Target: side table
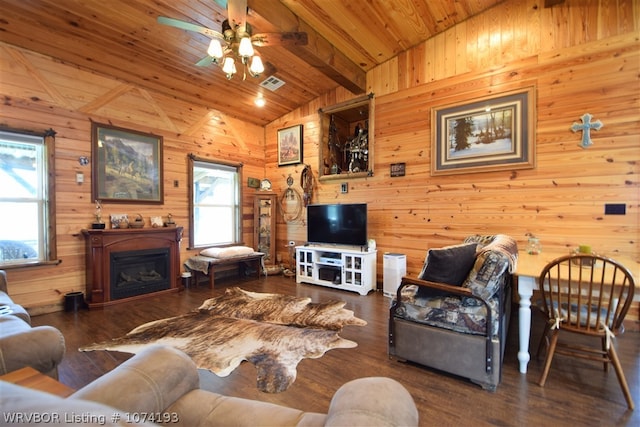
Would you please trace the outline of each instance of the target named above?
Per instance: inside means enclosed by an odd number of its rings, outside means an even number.
[[[48,376],[43,374],[31,367],[25,367],[18,370],[0,376],[0,380],[4,381],[25,387],[53,394],[62,397],[67,397],[75,392],[75,390],[63,384]]]

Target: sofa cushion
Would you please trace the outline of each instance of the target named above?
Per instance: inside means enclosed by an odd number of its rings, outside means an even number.
[[[3,422],[28,425],[41,425],[114,426],[149,425],[156,425],[149,423],[130,423],[126,421],[134,418],[129,414],[119,412],[108,406],[93,402],[74,399],[66,399],[47,393],[5,382],[0,380],[0,395],[4,397],[0,402],[0,408],[4,414]]]
[[[499,252],[492,251],[488,252],[483,252],[479,254],[475,263],[464,283],[463,286],[469,288],[475,296],[479,297],[486,300],[491,299],[503,283],[504,279],[504,275],[509,267],[509,260],[507,256]]]
[[[464,282],[474,264],[477,244],[475,243],[465,243],[467,244],[456,245],[435,249],[431,249],[427,252],[427,256],[422,271],[418,277],[423,280],[439,283],[443,283],[456,286],[461,286]],[[430,296],[441,295],[440,292],[420,287],[418,290],[418,297],[426,297]]]
[[[27,311],[21,306],[14,303],[12,299],[4,292],[0,291],[0,318],[4,315],[11,315],[15,317],[19,318],[25,322],[29,325],[31,324],[31,320],[29,315]]]

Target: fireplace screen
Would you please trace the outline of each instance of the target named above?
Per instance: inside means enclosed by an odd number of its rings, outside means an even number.
[[[170,252],[169,248],[114,252],[110,254],[111,299],[117,299],[155,292],[171,288],[169,275],[170,269]]]

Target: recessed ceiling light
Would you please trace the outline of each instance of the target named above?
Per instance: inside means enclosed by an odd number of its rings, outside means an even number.
[[[263,94],[258,94],[258,95],[254,101],[254,104],[258,107],[264,107],[266,104],[266,99],[261,95]]]

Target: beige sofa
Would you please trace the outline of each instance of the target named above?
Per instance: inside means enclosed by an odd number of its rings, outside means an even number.
[[[196,366],[184,353],[170,347],[154,346],[145,350],[65,399],[6,383],[0,381],[0,393],[3,397],[0,408],[6,414],[24,413],[53,414],[58,418],[51,424],[75,424],[74,416],[83,416],[83,424],[116,425],[131,421],[149,421],[149,416],[163,424],[175,426],[261,426],[418,426],[418,413],[412,397],[404,387],[394,380],[380,377],[361,378],[347,383],[337,390],[332,400],[327,414],[305,412],[269,403],[225,396],[199,389],[199,378]]]
[[[32,367],[40,372],[57,379],[57,367],[62,360],[65,352],[65,343],[64,338],[60,331],[50,326],[32,327],[29,314],[22,306],[15,304],[8,294],[6,272],[0,269],[0,375],[28,366]]]

